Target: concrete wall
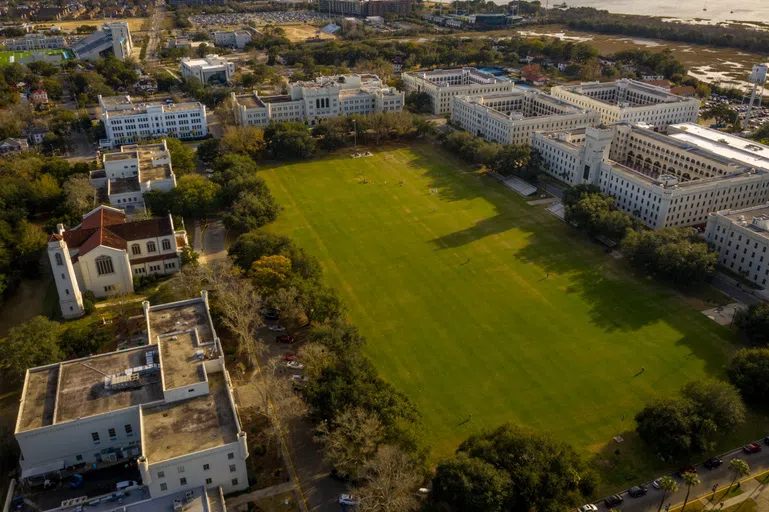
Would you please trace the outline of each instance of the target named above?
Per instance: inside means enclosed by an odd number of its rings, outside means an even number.
[[[102,246],[100,246],[86,254],[79,257],[78,264],[81,270],[85,288],[91,290],[99,298],[104,298],[113,293],[129,292],[133,292],[133,277],[128,256],[125,251]],[[114,273],[105,275],[98,275],[95,262],[96,258],[103,255],[112,257]],[[105,287],[114,286],[114,291],[105,291]]]

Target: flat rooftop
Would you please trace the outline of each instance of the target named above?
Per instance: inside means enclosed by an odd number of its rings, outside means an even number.
[[[155,343],[159,335],[184,332],[194,329],[197,331],[199,343],[206,344],[214,341],[214,334],[210,323],[207,309],[205,304],[201,299],[193,302],[171,307],[156,306],[150,309],[149,314],[151,337],[150,343]]]
[[[143,436],[146,445],[144,453],[152,464],[157,462],[235,442],[237,438],[237,425],[222,372],[209,375],[210,394],[143,410]]]
[[[136,349],[116,352],[60,364],[60,384],[58,390],[55,422],[59,423],[162,400],[163,394],[159,371],[140,376],[139,387],[122,390],[106,390],[104,384],[105,376],[124,373],[126,369],[144,366],[148,363],[147,354],[158,350],[153,345]]]
[[[132,192],[140,192],[141,190],[138,180],[135,176],[130,178],[117,178],[109,181],[109,194],[116,194]]]
[[[669,126],[669,137],[688,143],[726,158],[737,161],[750,166],[769,170],[769,146],[731,134],[711,129],[692,123],[684,123]]]
[[[587,96],[596,101],[615,106],[625,104],[632,106],[641,106],[662,103],[691,102],[691,99],[675,95],[665,90],[655,86],[634,80],[627,80],[626,90],[630,92],[641,92],[648,96],[654,97],[657,101],[645,102],[633,102],[623,99],[608,100],[595,97],[591,93],[595,91],[603,91],[607,89],[621,90],[621,84],[622,80],[611,82],[598,82],[561,86],[562,89],[573,93]]]
[[[196,352],[204,349],[198,344],[193,332],[189,331],[184,333],[161,337],[159,343],[162,356],[162,366],[165,388],[167,390],[195,384],[205,380],[202,358],[196,356]]]
[[[766,238],[769,238],[769,231],[751,223],[754,217],[761,217],[765,220],[769,220],[769,203],[766,204],[737,210],[722,211],[717,213],[732,222],[740,225],[757,233]]]
[[[18,425],[19,432],[51,425],[53,421],[59,372],[59,365],[49,368],[29,373],[26,391]]]
[[[160,103],[146,103],[134,104],[133,109],[120,110],[107,112],[108,117],[124,117],[142,114],[146,114],[148,108],[155,107],[163,107],[165,112],[195,111],[201,109],[201,104],[198,102],[186,102],[171,105]]]
[[[122,107],[127,106],[132,104],[130,96],[126,95],[119,95],[115,96],[102,96],[100,100],[102,104],[106,107]]]
[[[235,99],[238,104],[247,108],[263,108],[265,105],[263,101],[255,94],[251,93],[253,94],[236,95]]]

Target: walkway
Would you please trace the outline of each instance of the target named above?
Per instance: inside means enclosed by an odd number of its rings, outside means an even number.
[[[288,483],[278,484],[273,486],[237,496],[226,500],[226,504],[228,508],[252,502],[275,495],[294,491],[297,487],[295,482],[286,482]]]

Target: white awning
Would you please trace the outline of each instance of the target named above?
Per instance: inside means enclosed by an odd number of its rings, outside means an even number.
[[[22,479],[48,473],[54,471],[60,470],[64,468],[64,460],[58,460],[44,465],[31,468],[22,471],[21,479]]]

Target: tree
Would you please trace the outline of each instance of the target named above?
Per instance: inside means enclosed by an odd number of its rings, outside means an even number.
[[[246,193],[240,195],[223,217],[223,221],[226,227],[233,230],[243,232],[259,228],[275,220],[279,211],[279,207],[275,202],[271,195],[262,195],[254,193]]]
[[[696,95],[702,99],[706,98],[710,98],[712,91],[710,85],[704,82],[699,82],[696,86]]]
[[[680,512],[684,512],[686,506],[690,495],[690,491],[692,486],[699,485],[701,483],[696,473],[686,472],[681,477],[682,481],[687,487],[687,493],[682,507]]]
[[[623,244],[623,250],[629,257],[633,265],[646,271],[674,281],[688,284],[703,279],[711,274],[714,270],[718,255],[709,247],[705,241],[698,237],[696,232],[689,228],[668,227],[657,231],[629,229]]]
[[[59,324],[49,320],[43,316],[37,316],[29,321],[16,327],[11,328],[6,339],[0,342],[0,365],[6,377],[15,382],[21,381],[24,377],[27,369],[52,363],[62,360],[64,355],[59,347],[58,340]]]
[[[523,170],[529,162],[531,156],[531,152],[528,145],[505,145],[499,152],[496,160],[492,166],[496,172],[504,176],[517,175],[521,175]]]
[[[222,187],[198,174],[191,174],[180,177],[177,181],[177,186],[166,194],[170,196],[171,214],[201,219],[213,214],[217,211],[219,203],[217,198]],[[155,211],[155,207],[150,209]]]
[[[715,119],[717,124],[730,124],[736,122],[738,119],[738,113],[732,109],[730,105],[725,103],[718,103],[711,108],[701,111],[703,119]]]
[[[547,435],[536,433],[508,423],[494,430],[471,436],[458,447],[457,455],[464,454],[469,458],[484,461],[502,474],[495,480],[504,482],[503,501],[498,510],[551,510],[571,508],[583,502],[596,491],[597,476],[572,447]],[[454,508],[456,503],[473,503],[474,496],[463,496],[456,491],[447,495],[455,502],[444,501],[441,497],[444,493],[434,491],[437,504],[444,506],[449,510],[468,510],[461,507]],[[478,469],[488,474],[493,475],[485,465]],[[483,503],[493,499],[483,492]],[[481,486],[481,491],[486,491],[487,487]],[[458,489],[455,485],[448,489]]]
[[[733,478],[724,496],[728,495],[737,478],[746,476],[750,474],[750,468],[747,462],[741,459],[736,458],[731,460],[729,464],[729,468],[734,474]]]
[[[406,96],[405,102],[407,107],[411,112],[420,113],[431,113],[433,109],[431,96],[425,92],[412,92]]]
[[[689,452],[692,448],[692,425],[690,416],[693,412],[691,403],[681,398],[669,398],[658,400],[649,405],[636,415],[637,431],[642,440],[651,446],[659,453],[666,455],[678,456]]]
[[[660,511],[668,495],[669,495],[678,491],[678,485],[672,477],[665,475],[659,479],[659,484],[660,488],[663,492],[659,507],[658,508],[658,512]]]
[[[77,175],[69,177],[63,185],[64,205],[65,209],[73,216],[79,216],[93,208],[95,201],[95,191],[87,176]]]
[[[204,141],[198,145],[197,150],[196,157],[203,165],[208,166],[212,165],[215,160],[224,155],[221,145],[221,139],[217,138],[212,138]]]
[[[450,511],[483,512],[503,512],[506,498],[510,490],[512,483],[510,476],[507,472],[481,459],[469,457],[466,453],[460,452],[450,459],[438,464],[433,482],[433,490],[431,496],[431,501],[444,506]]]
[[[249,275],[258,289],[270,291],[274,290],[284,284],[291,276],[291,261],[284,256],[277,255],[271,256],[264,256],[258,260],[253,262]]]
[[[241,269],[247,270],[251,268],[253,262],[267,255],[275,255],[280,254],[286,256],[294,249],[293,243],[289,238],[258,230],[254,230],[240,235],[229,249],[228,254]]]
[[[390,445],[379,446],[375,456],[364,464],[364,475],[365,485],[352,491],[360,500],[360,508],[362,512],[409,512],[418,510],[421,503],[417,498],[416,491],[423,478],[413,460],[398,447]]]
[[[232,153],[249,156],[253,159],[260,159],[266,148],[266,144],[264,138],[264,129],[255,126],[237,127],[228,127],[224,129],[224,134],[221,140],[222,152],[224,154]]]
[[[614,199],[600,194],[589,194],[581,198],[576,204],[566,207],[565,218],[568,222],[574,223],[589,234],[594,235],[601,234],[601,219],[608,218],[614,205]],[[607,227],[607,224],[602,225]]]
[[[384,429],[376,415],[359,408],[349,408],[340,412],[334,420],[321,423],[316,431],[315,440],[322,445],[324,458],[342,475],[356,481],[363,476],[366,462],[374,456],[380,443],[384,440]]]
[[[681,390],[681,395],[694,403],[697,416],[702,419],[713,421],[720,431],[728,431],[745,421],[746,409],[738,390],[729,383],[714,379],[703,379],[686,383]]]
[[[302,123],[296,122],[282,122],[269,124],[264,132],[264,136],[267,142],[267,147],[274,157],[280,159],[303,158],[307,158],[315,152],[315,141],[312,137],[307,126]]]
[[[178,139],[169,137],[165,139],[171,158],[172,167],[176,175],[179,176],[193,172],[195,169],[195,152],[189,147],[183,143]]]
[[[769,342],[769,304],[763,302],[758,304],[752,305],[747,310],[738,310],[735,314],[734,319],[734,323],[753,344],[760,346],[766,346]]]
[[[729,379],[739,390],[746,400],[759,404],[765,404],[769,396],[769,348],[754,348],[752,349],[741,349],[733,356],[727,371]]]

